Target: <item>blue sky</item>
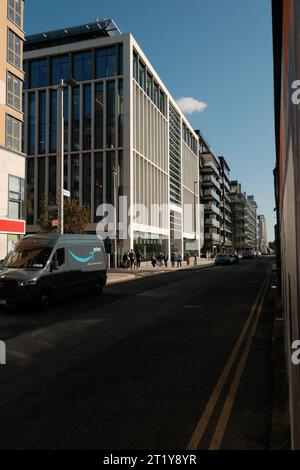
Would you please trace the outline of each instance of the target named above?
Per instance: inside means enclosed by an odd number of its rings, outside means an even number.
[[[29,34],[94,21],[96,17],[112,18],[123,32],[131,32],[175,99],[182,97],[192,97],[208,104],[205,110],[187,116],[192,125],[200,130],[215,152],[225,157],[231,168],[231,178],[240,180],[246,192],[255,195],[261,213],[266,214],[270,241],[274,239],[273,228],[275,221],[272,172],[275,160],[273,106],[272,57],[271,0],[152,0],[148,2],[141,0],[113,0],[102,2],[98,0],[53,0],[49,2],[38,0],[26,0],[25,32]]]

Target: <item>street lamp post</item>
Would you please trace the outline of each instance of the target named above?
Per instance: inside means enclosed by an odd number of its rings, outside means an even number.
[[[197,212],[196,195],[196,185],[199,184],[199,181],[194,181],[194,223],[195,241],[195,265],[197,262],[196,246],[197,244]],[[200,237],[200,232],[199,235]],[[199,192],[200,194],[200,191]]]
[[[114,267],[116,270],[117,266],[117,171],[115,167],[114,166],[112,170],[113,174],[113,179],[114,199],[114,206],[115,210],[114,225]]]
[[[64,88],[69,85],[74,86],[79,84],[73,79],[71,78],[66,80],[61,79],[60,83],[57,88],[58,92],[58,170],[59,176],[57,196],[58,210],[58,232],[63,235],[64,231]]]

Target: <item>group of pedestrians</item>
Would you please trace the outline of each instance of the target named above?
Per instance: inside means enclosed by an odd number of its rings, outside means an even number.
[[[160,253],[156,255],[157,254],[152,253],[151,258],[151,263],[154,268],[157,265],[161,267],[166,266],[164,267],[168,267],[168,255],[165,253]]]
[[[129,252],[125,251],[122,258],[123,265],[124,269],[129,269],[127,268],[134,269],[141,269],[141,265],[142,255],[139,250],[135,252],[134,252],[132,248]]]

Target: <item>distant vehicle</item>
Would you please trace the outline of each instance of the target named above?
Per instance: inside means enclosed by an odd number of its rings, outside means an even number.
[[[244,251],[243,256],[242,255],[243,259],[253,259],[254,257],[254,253],[251,251]]]
[[[216,265],[230,265],[232,264],[232,260],[228,254],[224,253],[220,253],[216,255],[214,263]]]
[[[0,274],[0,306],[21,305],[26,302],[32,302],[38,305],[42,310],[46,310],[54,299],[64,298],[72,294],[88,290],[100,295],[107,279],[106,256],[104,244],[96,235],[63,235],[50,233],[25,236],[7,256],[2,264]]]
[[[237,254],[233,253],[229,254],[229,255],[232,261],[232,264],[236,264],[239,263],[239,256]]]

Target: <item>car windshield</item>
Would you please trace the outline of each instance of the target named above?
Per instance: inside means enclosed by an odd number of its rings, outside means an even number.
[[[8,256],[5,261],[4,266],[6,268],[26,268],[39,269],[44,268],[51,254],[53,248],[49,244],[49,240],[22,240],[16,247]]]

